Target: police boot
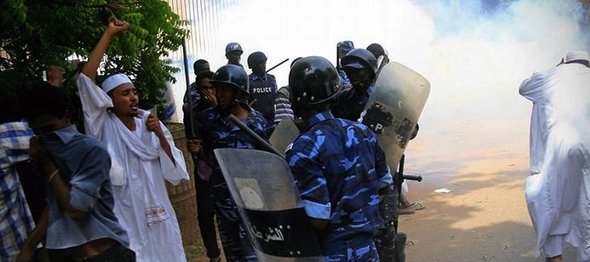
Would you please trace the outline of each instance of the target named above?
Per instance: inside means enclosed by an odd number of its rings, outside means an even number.
[[[379,254],[380,260],[382,262],[394,262],[395,257],[394,252],[395,254],[395,230],[392,224],[388,223],[385,227],[380,229],[379,233],[376,237],[377,250]]]
[[[394,255],[395,257],[393,261],[398,262],[405,262],[405,245],[407,238],[406,234],[402,232],[398,232],[395,237],[394,242],[395,242],[395,246]]]

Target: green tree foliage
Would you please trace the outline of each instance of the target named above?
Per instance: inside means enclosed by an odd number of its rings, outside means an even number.
[[[171,66],[171,61],[167,57],[170,51],[176,50],[182,44],[182,39],[188,35],[188,30],[184,29],[185,22],[174,13],[166,1],[158,0],[1,0],[0,5],[0,68],[0,95],[14,94],[23,83],[28,82],[40,81],[44,70],[51,64],[64,66],[67,72],[66,87],[73,90],[75,83],[71,77],[75,72],[75,66],[67,60],[76,59],[85,60],[105,29],[109,21],[115,18],[128,21],[130,25],[129,31],[114,40],[104,60],[104,66],[100,74],[103,78],[114,72],[124,72],[131,76],[139,90],[143,108],[161,104],[166,82],[176,81],[172,75],[180,69]]]

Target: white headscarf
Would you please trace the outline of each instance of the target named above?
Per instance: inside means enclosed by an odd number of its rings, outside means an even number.
[[[132,83],[132,82],[128,76],[124,74],[120,73],[108,77],[102,84],[102,89],[103,89],[105,93],[107,93],[120,85],[127,83]]]

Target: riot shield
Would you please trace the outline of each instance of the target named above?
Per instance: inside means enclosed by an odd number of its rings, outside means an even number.
[[[376,82],[376,87],[365,108],[365,111],[361,117],[361,122],[373,130],[377,135],[379,144],[386,153],[387,163],[391,170],[396,170],[407,144],[415,130],[416,124],[428,97],[430,89],[430,83],[423,76],[409,68],[397,62],[391,62],[383,67],[380,72]]]
[[[264,261],[322,261],[321,253],[315,237],[314,231],[304,210],[303,205],[288,166],[284,159],[274,154],[263,151],[246,149],[226,149],[214,149],[214,151],[232,196],[235,201],[259,260]]]
[[[269,139],[270,144],[279,152],[284,156],[287,148],[295,139],[299,135],[299,131],[293,120],[284,120],[279,122]]]

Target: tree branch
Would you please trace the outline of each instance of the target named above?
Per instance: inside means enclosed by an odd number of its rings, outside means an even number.
[[[100,8],[119,9],[123,9],[127,7],[136,6],[142,4],[138,1],[129,3],[113,2],[108,2],[105,4],[88,4],[78,3],[78,1],[74,0],[44,0],[44,2],[48,2],[52,4],[64,6],[73,6],[77,7],[94,8]]]

